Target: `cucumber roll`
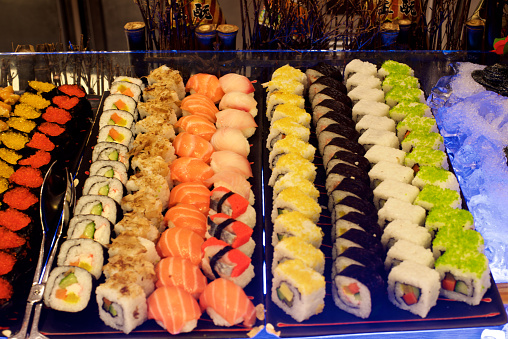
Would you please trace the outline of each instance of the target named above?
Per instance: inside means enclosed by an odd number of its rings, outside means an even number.
[[[393,107],[401,102],[416,102],[425,103],[425,97],[424,93],[421,89],[417,88],[406,88],[402,86],[393,86],[391,90],[385,94],[385,99],[386,103],[391,107]]]
[[[417,115],[409,115],[397,124],[397,135],[401,143],[403,139],[408,136],[411,132],[416,131],[428,133],[439,133],[436,123],[435,119],[433,118],[423,116],[421,117]]]
[[[98,142],[94,147],[92,154],[92,162],[100,161],[101,160],[118,161],[124,164],[127,171],[129,168],[129,162],[128,147],[124,145],[112,142]]]
[[[325,279],[322,275],[308,267],[298,259],[288,260],[278,265],[274,270],[274,274],[272,282],[271,297],[273,302],[299,323],[314,315],[322,312],[324,308],[325,288]]]
[[[430,309],[436,304],[439,293],[439,275],[437,271],[428,267],[420,265],[411,261],[406,261],[391,270],[388,276],[388,299],[396,306],[424,318],[426,317]]]
[[[381,276],[369,267],[362,266],[353,264],[348,266],[343,270],[337,273],[332,282],[332,296],[336,306],[345,311],[358,317],[365,319],[371,315],[372,311],[379,303],[380,297],[385,294],[385,283]]]
[[[92,276],[87,270],[73,266],[62,266],[60,267],[55,267],[51,272],[48,279],[44,293],[44,302],[46,306],[55,310],[67,312],[79,312],[86,308],[89,303],[93,286],[94,280]]]
[[[84,214],[90,214],[102,216],[109,220],[113,224],[115,224],[119,215],[119,210],[118,205],[115,200],[107,196],[97,195],[83,195],[77,200],[75,210],[75,215]]]
[[[109,110],[103,112],[99,121],[99,130],[105,126],[118,126],[127,128],[132,130],[134,127],[134,117],[128,112],[120,110]]]
[[[69,228],[67,234],[68,239],[74,239],[85,238],[92,239],[100,243],[105,246],[110,243],[111,228],[111,224],[107,218],[98,215],[86,214],[82,214],[73,216],[69,223]]]
[[[406,116],[413,115],[421,117],[433,117],[429,106],[424,103],[414,102],[401,102],[389,110],[389,117],[397,123],[403,120]]]
[[[115,178],[119,180],[125,185],[128,180],[127,168],[125,164],[120,161],[106,160],[97,160],[90,165],[90,176],[103,176],[109,178]]]
[[[412,149],[417,146],[420,147],[428,147],[433,149],[437,149],[445,152],[444,139],[439,133],[431,132],[429,133],[425,132],[415,131],[408,134],[409,135],[402,140],[401,145],[401,149],[407,152],[411,152]]]
[[[88,271],[97,279],[99,279],[102,273],[102,269],[104,262],[104,247],[99,243],[91,239],[68,239],[62,243],[57,259],[57,266],[74,266],[82,268]]]
[[[456,177],[453,173],[445,169],[431,166],[421,166],[415,176],[411,184],[421,189],[426,185],[434,185],[442,188],[453,189],[460,193],[460,188]]]
[[[122,182],[118,179],[96,175],[94,176],[89,176],[85,181],[83,188],[83,195],[98,195],[111,197],[113,199],[119,204],[124,194],[124,188]]]
[[[474,222],[473,215],[468,210],[462,209],[457,209],[447,206],[437,206],[430,211],[425,221],[425,226],[433,236],[439,230],[443,227],[454,226],[458,226],[467,229],[474,229]]]

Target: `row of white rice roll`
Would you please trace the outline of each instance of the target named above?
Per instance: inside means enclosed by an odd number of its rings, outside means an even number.
[[[268,160],[271,171],[268,183],[273,189],[271,220],[273,227],[271,237],[274,250],[271,266],[272,275],[271,294],[272,301],[295,320],[301,322],[324,310],[325,280],[324,275],[325,257],[320,249],[323,236],[321,228],[317,225],[321,212],[321,207],[318,202],[319,192],[314,183],[316,176],[316,167],[313,163],[316,149],[309,143],[311,115],[305,111],[305,96],[308,86],[308,80],[305,73],[289,65],[284,65],[273,72],[271,80],[262,85],[267,88],[267,103],[266,114],[271,126],[265,143],[269,153]]]
[[[256,245],[251,236],[256,223],[256,212],[252,205],[255,199],[248,180],[253,174],[247,157],[250,152],[250,146],[247,138],[253,135],[257,126],[254,119],[257,113],[257,102],[253,99],[254,88],[249,79],[244,76],[230,73],[219,78],[211,74],[199,73],[189,77],[184,89],[191,93],[181,101],[182,115],[174,125],[177,134],[173,142],[176,158],[169,167],[174,186],[170,194],[165,220],[169,228],[162,234],[157,246],[162,259],[156,268],[157,288],[148,300],[148,315],[172,334],[192,331],[196,326],[202,310],[206,310],[216,326],[232,326],[241,322],[248,327],[254,324],[256,317],[255,308],[243,290],[255,275],[251,259]],[[217,294],[211,303],[207,296],[214,290],[214,285],[207,281],[222,281],[223,279],[233,284],[225,295]],[[241,299],[234,307],[228,306],[232,301],[229,296],[238,293]],[[184,305],[179,301],[181,297],[185,299]]]
[[[450,298],[477,305],[490,285],[486,258],[482,255],[483,240],[477,232],[472,231],[473,219],[469,212],[461,209],[462,203],[458,182],[453,173],[448,170],[448,161],[442,137],[439,133],[435,122],[412,69],[407,65],[390,60],[384,62],[379,70],[375,65],[355,59],[346,66],[346,86],[349,90],[348,94],[354,102],[358,100],[353,108],[353,115],[357,122],[357,130],[362,133],[358,141],[368,150],[365,156],[373,166],[369,173],[374,196],[373,200],[378,212],[379,224],[383,229],[381,241],[386,250],[385,269],[388,276],[388,296],[392,304],[425,318],[429,311],[436,303],[440,292]],[[441,255],[443,249],[432,245],[432,237],[439,228],[450,225],[458,226],[461,238],[473,242],[475,247],[470,257],[482,262],[479,277],[474,279],[467,264],[453,265],[449,259],[435,265],[435,259]],[[458,290],[447,291],[442,282],[452,271],[456,278],[453,283],[460,281]],[[449,239],[448,244],[449,255],[457,245],[457,239]],[[461,289],[461,284],[468,284],[467,288]],[[371,101],[379,96],[377,103]]]

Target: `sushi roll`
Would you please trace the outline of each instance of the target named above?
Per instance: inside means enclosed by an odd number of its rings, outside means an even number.
[[[339,112],[335,111],[336,110],[331,110],[319,116],[319,117],[315,123],[316,131],[317,136],[319,137],[320,133],[324,130],[329,126],[333,124],[337,124],[350,129],[355,129],[355,122],[351,118],[351,117]],[[358,140],[358,135],[354,137]]]
[[[154,264],[140,257],[129,256],[120,254],[109,258],[107,264],[103,266],[103,272],[106,280],[113,279],[136,284],[143,288],[145,295],[149,295],[155,290],[155,281],[156,277],[155,273]]]
[[[132,131],[126,127],[106,125],[99,130],[97,142],[113,142],[121,144],[126,146],[130,149],[134,140]]]
[[[353,264],[348,266],[334,277],[332,284],[332,295],[335,305],[344,311],[364,319],[368,318],[372,312],[379,304],[380,297],[384,294],[385,284],[381,276],[369,267],[362,266]]]
[[[399,240],[404,240],[409,241],[415,244],[424,248],[430,248],[432,239],[430,232],[426,228],[419,225],[414,224],[407,220],[398,219],[391,222],[387,225],[383,231],[383,234],[381,238],[381,241],[385,249],[388,250]]]
[[[140,237],[135,237],[127,235],[120,235],[112,239],[111,243],[108,247],[108,254],[109,258],[119,255],[138,258],[142,260],[145,260],[155,265],[160,260],[160,256],[158,254],[156,250],[155,244],[151,241],[147,239]]]
[[[338,150],[331,156],[325,167],[327,175],[337,164],[342,163],[352,165],[357,167],[365,172],[370,171],[371,167],[370,163],[364,156],[351,152],[343,150]]]
[[[429,106],[424,103],[416,102],[400,102],[389,110],[389,117],[397,123],[403,120],[408,116],[412,115],[422,117],[427,117],[431,118],[432,114]]]
[[[49,276],[44,293],[44,304],[48,307],[57,311],[70,312],[79,312],[85,309],[89,303],[94,283],[94,279],[90,273],[86,270],[75,266],[62,266],[53,268]]]
[[[400,165],[404,165],[405,155],[406,157],[406,152],[402,151],[402,150],[386,146],[378,145],[373,145],[365,154],[365,158],[373,165],[381,161],[391,162]]]
[[[457,191],[432,185],[425,185],[420,192],[416,198],[414,204],[422,207],[429,211],[437,206],[444,206],[451,207],[456,209],[461,208],[462,204],[462,199],[460,195]]]
[[[270,169],[273,169],[276,165],[280,157],[285,154],[292,153],[296,153],[300,155],[304,158],[312,162],[314,159],[316,148],[307,142],[305,142],[293,135],[289,135],[284,138],[279,140],[274,144],[272,149],[269,154],[269,163]]]
[[[276,164],[272,169],[272,172],[269,179],[268,184],[273,187],[280,178],[287,173],[291,172],[295,172],[301,175],[301,177],[310,181],[314,182],[316,175],[316,167],[313,163],[301,156],[295,153],[288,153],[280,156]]]
[[[143,190],[144,193],[150,195],[159,200],[163,206],[167,206],[169,202],[170,188],[168,182],[166,178],[159,174],[149,174],[142,172],[130,176],[125,186],[128,195],[138,191]]]
[[[280,104],[275,107],[273,111],[271,122],[272,126],[275,121],[280,119],[288,117],[300,124],[308,128],[310,128],[311,115],[301,108],[295,105],[291,104]]]
[[[432,185],[437,186],[444,189],[451,189],[460,192],[459,184],[455,175],[451,172],[442,168],[435,167],[431,166],[421,166],[411,184],[421,189],[427,185]]]
[[[123,213],[133,212],[143,216],[150,220],[154,225],[161,225],[163,221],[162,209],[163,210],[162,202],[154,196],[147,194],[143,191],[138,191],[138,192],[126,195],[122,199],[120,206]]]
[[[117,76],[113,79],[113,83],[121,81],[122,82],[127,82],[132,83],[138,85],[142,90],[146,85],[146,79],[144,79],[133,77],[122,75],[118,76]]]
[[[396,198],[400,200],[410,202],[408,203],[413,203],[421,191],[416,187],[410,184],[404,183],[396,180],[390,179],[386,179],[381,182],[373,191],[374,197],[373,202],[377,209],[382,208],[385,202],[391,197]]]
[[[269,134],[268,133],[266,144],[266,148],[270,151],[272,150],[275,143],[281,139],[288,135],[292,135],[300,139],[305,142],[309,141],[310,129],[296,122],[290,118],[282,118],[272,123]]]
[[[374,190],[383,180],[395,180],[404,183],[410,184],[414,178],[414,174],[413,170],[409,167],[403,166],[392,162],[384,161],[380,161],[374,165],[368,174],[370,178],[371,182],[371,186]]]
[[[358,180],[368,185],[370,182],[369,175],[365,171],[358,167],[347,163],[337,163],[331,169],[327,171],[327,174],[325,182],[325,188],[328,194],[335,190],[338,185],[346,178]]]
[[[251,237],[253,232],[253,229],[244,223],[234,219],[222,213],[207,216],[207,229],[206,238],[214,237],[225,242],[230,246],[239,250],[249,257],[251,257],[254,251],[256,245],[254,241]]]
[[[297,187],[289,187],[280,192],[274,200],[271,216],[272,223],[274,223],[278,215],[293,211],[298,211],[316,223],[319,219],[321,211],[321,206],[312,198],[303,194],[303,192]]]
[[[297,79],[291,78],[280,77],[276,77],[271,80],[267,82],[262,84],[263,88],[266,88],[267,94],[267,98],[269,98],[273,92],[279,91],[298,95],[303,97],[305,89],[305,85]]]
[[[379,70],[378,71],[378,76],[382,79],[383,79],[390,75],[395,74],[401,74],[403,75],[414,76],[414,71],[411,67],[406,64],[402,63],[392,60],[388,60],[384,62],[383,62]]]
[[[332,268],[332,281],[336,275],[347,267],[351,265],[356,265],[363,266],[372,270],[378,273],[381,277],[385,278],[386,274],[385,274],[383,261],[376,254],[369,250],[359,247],[349,247],[334,260]]]
[[[209,238],[203,243],[202,248],[203,257],[201,261],[201,268],[203,272],[209,279],[214,280],[218,278],[223,278],[231,281],[242,288],[248,285],[254,276],[254,268],[249,257],[239,250],[231,247],[223,241],[215,238]]]
[[[137,105],[138,114],[140,119],[144,119],[149,116],[163,114],[171,117],[173,116],[175,117],[171,119],[175,119],[182,116],[182,110],[179,106],[180,102],[176,96],[177,95],[165,95],[160,98],[152,100],[145,102],[139,102]]]
[[[370,115],[365,115],[357,122],[355,127],[359,134],[363,134],[367,130],[373,128],[386,131],[395,133],[396,130],[395,121],[385,116],[377,116],[368,114]]]
[[[327,145],[323,149],[323,154],[322,152],[324,166],[326,167],[328,163],[336,153],[338,151],[348,151],[362,156],[365,155],[366,151],[358,142],[352,141],[347,139],[343,137],[336,137],[329,141]]]
[[[174,90],[178,95],[181,100],[185,95],[185,86],[183,82],[183,79],[179,71],[170,67],[163,65],[153,70],[146,76],[146,80],[149,86],[156,83],[163,83]]]
[[[120,212],[117,206],[117,202],[113,199],[107,196],[97,195],[83,195],[77,200],[74,215],[89,214],[103,216],[113,224],[116,223],[118,217]]]
[[[312,83],[309,87],[308,92],[308,98],[311,103],[315,95],[323,89],[329,87],[335,88],[344,93],[347,93],[347,89],[346,87],[342,82],[332,78],[333,77],[321,76],[313,82]]]
[[[299,69],[296,68],[287,64],[285,65],[280,67],[275,70],[272,74],[272,80],[278,78],[285,78],[298,80],[301,84],[302,83],[306,88],[308,84],[308,80],[306,74]]]
[[[155,271],[157,279],[156,284],[158,288],[164,286],[175,286],[187,292],[195,298],[198,299],[200,295],[204,290],[207,284],[207,280],[198,266],[194,265],[188,260],[178,257],[165,257],[155,266]]]
[[[307,76],[308,82],[311,84],[321,77],[325,76],[326,77],[330,77],[340,82],[344,81],[343,80],[343,76],[341,71],[339,67],[331,65],[325,62],[320,62],[315,65],[308,68],[305,72]]]
[[[182,151],[182,140],[177,141],[178,136],[174,139],[174,147],[172,142],[162,136],[157,134],[147,133],[138,134],[132,142],[130,152],[133,157],[143,152],[150,157],[161,156],[166,162],[170,163],[176,159],[176,154],[180,156],[185,156],[195,150],[195,157],[203,156],[205,162],[208,160],[208,151],[214,148],[205,141],[202,145],[196,146],[196,143],[189,144],[189,148],[188,153]],[[195,136],[191,136],[189,141],[189,143],[200,137]],[[200,154],[199,151],[199,146],[204,147],[204,152]],[[188,136],[187,133],[182,133],[178,135],[183,135]]]
[[[449,226],[439,229],[439,230],[432,241],[432,249],[434,256],[436,259],[449,249],[467,249],[473,251],[477,251],[484,254],[485,243],[483,237],[478,231],[470,229],[466,229],[459,226]]]
[[[360,247],[368,250],[374,253],[382,259],[384,260],[386,254],[380,241],[375,235],[371,234],[359,229],[351,228],[339,237],[335,239],[332,250],[332,255],[333,261],[340,255],[348,248],[353,247]]]
[[[391,270],[388,276],[388,298],[395,306],[408,311],[421,317],[425,318],[432,307],[436,305],[439,294],[439,275],[434,269],[408,261],[402,263]]]
[[[290,187],[297,187],[306,195],[312,198],[317,202],[320,195],[319,191],[314,184],[314,183],[303,177],[299,173],[295,172],[288,172],[278,179],[273,187],[273,197],[275,197],[283,190]]]
[[[311,220],[298,211],[287,212],[276,217],[273,227],[272,240],[272,246],[276,246],[279,241],[289,237],[298,237],[302,240],[312,245],[316,248],[320,248],[323,237],[323,231]]]
[[[274,111],[278,105],[285,104],[290,104],[296,106],[301,109],[304,109],[305,105],[305,99],[301,96],[296,94],[279,91],[274,91],[267,99],[267,104],[266,115],[269,121],[271,121]]]
[[[98,161],[105,160],[114,161],[118,161],[124,164],[127,171],[129,168],[129,162],[128,147],[124,145],[118,143],[112,142],[98,142],[94,147],[92,154],[92,163]]]
[[[141,237],[149,240],[155,243],[159,238],[160,234],[159,229],[159,225],[152,223],[149,219],[142,215],[130,212],[131,213],[124,213],[122,219],[114,225],[114,229],[116,236],[123,234],[135,237]]]
[[[312,112],[313,120],[313,124],[316,125],[317,121],[324,115],[330,112],[334,112],[343,116],[347,118],[352,118],[352,108],[343,103],[333,99],[325,99],[313,108]]]
[[[141,287],[134,283],[128,283],[115,279],[110,279],[96,287],[96,296],[99,315],[102,321],[108,326],[121,331],[127,334],[147,320],[147,306],[145,293]]]
[[[197,325],[198,320],[201,316],[201,312],[198,301],[187,292],[177,287],[171,286],[163,286],[155,290],[147,299],[147,319],[153,319],[163,328],[167,330],[170,334],[175,335],[182,333],[191,332]]]
[[[104,217],[97,215],[93,215],[79,214],[72,217],[69,223],[69,226],[67,234],[67,239],[74,239],[85,238],[92,239],[100,243],[105,246],[110,243],[111,228],[111,224],[109,220]]]
[[[351,100],[354,106],[361,100],[368,100],[376,102],[384,103],[385,99],[385,94],[381,89],[375,88],[371,88],[365,85],[360,85],[349,91],[347,95]]]
[[[434,268],[434,257],[432,251],[428,248],[423,247],[415,244],[414,242],[403,239],[399,239],[391,246],[387,252],[385,262],[385,270],[388,272],[396,266],[405,261],[411,261],[430,268]]]
[[[298,322],[301,322],[313,316],[322,312],[324,308],[325,288],[325,280],[323,276],[310,268],[298,259],[284,261],[274,269],[272,282],[271,295],[272,301],[286,313]]]
[[[353,108],[353,102],[349,96],[342,92],[338,89],[330,87],[325,87],[315,94],[311,103],[311,106],[313,110],[320,104],[326,100],[335,100],[342,103],[348,107]]]
[[[354,142],[357,142],[359,138],[359,134],[354,128],[350,128],[346,126],[336,123],[332,123],[327,126],[321,130],[318,136],[318,147],[320,154],[323,154],[324,149],[329,142],[335,138],[342,137]]]
[[[381,89],[381,80],[377,77],[373,75],[369,74],[360,73],[356,73],[347,79],[346,84],[347,91],[349,92],[359,86],[363,86],[374,89]]]
[[[126,95],[132,98],[137,102],[139,102],[141,98],[142,94],[142,89],[138,84],[130,82],[131,81],[125,81],[117,80],[112,83],[110,89],[110,93],[113,94],[121,94]]]
[[[132,114],[134,118],[134,120],[138,120],[138,115],[137,105],[136,101],[132,98],[126,95],[120,94],[110,94],[105,98],[103,107],[103,111],[112,110],[119,110],[126,111]]]
[[[424,225],[426,218],[426,210],[420,206],[414,205],[406,201],[403,201],[396,198],[388,198],[388,199],[383,206],[378,212],[378,221],[379,225],[383,228],[390,222],[397,219],[408,220],[415,224],[420,225]]]
[[[252,228],[254,228],[256,221],[256,214],[255,210],[244,197],[224,187],[215,187],[210,194],[210,210],[209,214],[222,213],[229,216],[233,219],[240,221]]]
[[[373,199],[373,193],[371,188],[369,184],[352,178],[344,178],[335,188],[334,190],[328,193],[328,206],[329,210],[333,210],[333,207],[346,197],[348,196],[352,196],[366,200],[372,203]]]
[[[416,115],[409,115],[397,124],[397,135],[401,143],[411,132],[415,131],[427,133],[439,133],[437,127],[436,122],[434,118],[424,117],[426,116],[421,117]]]
[[[57,266],[74,266],[83,268],[92,274],[98,280],[102,274],[102,268],[104,264],[104,247],[99,243],[91,239],[68,239],[62,243],[57,258]]]
[[[359,59],[354,59],[352,60],[346,64],[344,72],[344,78],[346,81],[353,75],[357,73],[361,73],[370,75],[377,76],[378,71],[376,65],[367,61],[363,61]]]
[[[110,197],[118,203],[120,203],[122,198],[124,194],[124,189],[123,185],[119,179],[114,178],[109,178],[102,176],[96,175],[98,176],[89,176],[85,181],[83,188],[83,195],[99,195],[106,196]]]
[[[272,273],[279,264],[287,260],[298,259],[306,265],[322,275],[324,273],[325,259],[323,252],[300,238],[293,236],[280,240],[274,248],[272,263]]]
[[[406,152],[410,152],[415,147],[426,147],[443,151],[445,150],[443,137],[438,133],[434,133],[432,132],[430,133],[414,131],[402,140],[401,145],[401,149]]]
[[[390,147],[398,149],[399,147],[399,141],[395,133],[390,131],[374,128],[369,128],[358,138],[358,141],[366,150],[370,149],[373,145],[378,145]]]
[[[335,220],[332,226],[332,239],[336,240],[335,239],[341,236],[349,230],[352,229],[357,229],[365,232],[374,236],[379,239],[380,239],[383,232],[380,227],[377,223],[377,219],[373,216],[364,214],[355,211],[351,211]]]
[[[175,131],[173,126],[177,123],[176,114],[162,114],[153,114],[141,120],[137,121],[133,127],[134,133],[137,135],[141,133],[151,133],[160,135],[165,138],[172,141],[176,138]],[[195,118],[198,116],[194,116]]]
[[[367,98],[358,101],[354,106],[352,110],[352,117],[355,122],[360,121],[363,116],[368,115],[372,115],[382,117],[387,117],[389,114],[390,107],[383,102],[376,101],[369,98]]]
[[[397,86],[409,88],[420,88],[419,80],[415,77],[410,75],[397,73],[393,73],[385,77],[382,83],[382,88],[385,93],[389,92],[394,86]]]

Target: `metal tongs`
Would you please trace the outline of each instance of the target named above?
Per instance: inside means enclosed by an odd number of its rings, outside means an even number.
[[[71,213],[71,209],[74,203],[75,195],[73,180],[67,168],[65,168],[65,177],[63,178],[54,173],[56,160],[51,165],[44,178],[40,193],[40,214],[42,234],[41,246],[32,284],[28,297],[24,316],[20,330],[9,338],[14,339],[37,338],[48,338],[37,331],[42,307],[42,301],[45,288],[54,259],[58,248],[58,244],[64,229],[68,224]],[[48,206],[56,211],[59,210],[59,205],[63,205],[57,227],[52,237],[49,233],[51,229],[47,226],[46,209]],[[32,310],[35,306],[35,310],[29,336],[27,336],[28,328],[30,323]],[[51,239],[48,256],[46,254],[47,240]],[[65,179],[65,187],[62,187],[62,179]]]

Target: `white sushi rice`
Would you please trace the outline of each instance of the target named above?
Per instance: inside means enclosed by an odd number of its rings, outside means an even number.
[[[391,162],[397,164],[404,165],[404,161],[406,154],[404,151],[390,147],[379,145],[373,145],[364,155],[370,163],[374,165],[381,161]]]
[[[376,101],[370,98],[366,98],[358,101],[352,108],[352,117],[355,122],[358,122],[363,116],[367,115],[371,115],[388,117],[389,113],[390,107],[383,102]]]
[[[417,245],[413,242],[405,239],[400,239],[393,244],[387,252],[386,258],[384,263],[386,272],[388,272],[394,267],[405,261],[410,261],[432,268],[434,267],[434,256],[431,250],[422,246]]]
[[[381,242],[387,251],[393,244],[399,240],[404,240],[409,241],[415,244],[424,248],[430,248],[432,237],[429,231],[424,227],[413,223],[408,220],[397,219],[391,222],[387,225],[383,231],[383,234],[381,238]]]
[[[382,181],[390,179],[409,184],[411,183],[414,177],[414,172],[411,168],[391,162],[385,161],[380,161],[374,165],[371,169],[368,174],[371,180],[371,185],[374,190]]]
[[[363,115],[360,120],[356,124],[355,129],[362,135],[367,129],[371,128],[375,128],[380,130],[384,130],[395,133],[396,129],[395,121],[385,116],[377,116],[369,114],[367,115]]]
[[[413,223],[420,225],[424,225],[426,216],[426,210],[422,207],[411,204],[411,203],[394,198],[389,198],[384,205],[378,212],[378,221],[379,225],[383,228],[390,222],[397,219],[409,220]]]
[[[419,188],[410,184],[391,179],[386,179],[379,184],[373,191],[374,197],[373,202],[377,209],[383,208],[384,202],[392,197],[400,200],[410,202],[408,203],[413,203],[420,191]]]
[[[46,306],[58,311],[71,312],[79,312],[85,309],[89,302],[92,290],[92,275],[84,269],[78,267],[68,266],[63,266],[59,267],[55,267],[50,274],[44,292],[44,302]],[[78,301],[69,302],[56,297],[57,290],[61,288],[59,285],[62,280],[66,277],[69,272],[72,272],[78,281],[66,287],[67,293],[73,293],[78,297]]]
[[[399,149],[399,141],[395,133],[390,131],[374,128],[369,128],[359,137],[358,142],[363,145],[366,150],[370,149],[374,145],[380,145],[394,148]]]
[[[354,105],[361,100],[369,100],[377,102],[384,103],[385,101],[385,96],[384,92],[380,89],[376,88],[371,88],[365,85],[360,85],[349,91],[347,95],[352,101]]]

